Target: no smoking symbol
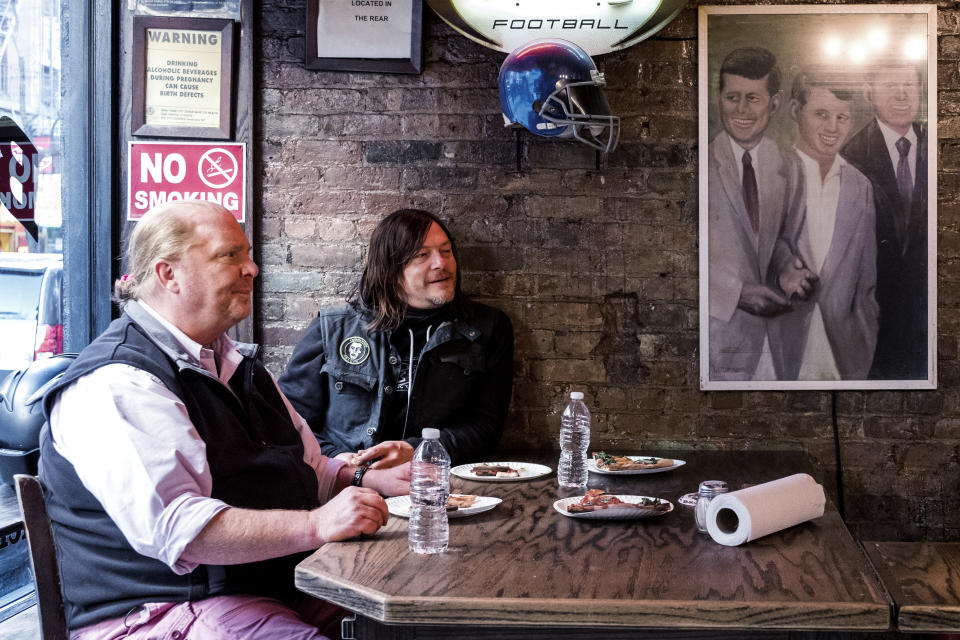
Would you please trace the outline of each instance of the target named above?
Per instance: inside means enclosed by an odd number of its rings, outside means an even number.
[[[232,184],[238,175],[238,164],[234,155],[222,148],[213,148],[203,154],[198,163],[198,171],[200,179],[209,187],[213,189],[220,189],[225,188]]]

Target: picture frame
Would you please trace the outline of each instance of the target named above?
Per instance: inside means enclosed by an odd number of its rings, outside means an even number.
[[[706,390],[936,389],[937,18],[936,5],[894,5],[700,6],[699,11],[699,216],[700,388]]]
[[[362,2],[351,0],[307,0],[305,65],[307,69],[317,70],[388,73],[399,74],[420,74],[422,69],[422,0],[377,0]]]
[[[133,40],[131,130],[133,136],[214,139],[230,140],[233,132],[234,46],[234,21],[230,19],[157,16],[134,16],[133,21]]]

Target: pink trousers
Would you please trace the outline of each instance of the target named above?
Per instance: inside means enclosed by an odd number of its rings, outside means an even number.
[[[343,608],[303,595],[290,605],[275,599],[264,597],[237,594],[213,597],[201,601],[178,603],[150,603],[130,612],[127,616],[105,620],[71,632],[69,640],[274,640],[278,639],[301,640],[323,640],[329,638],[340,639],[340,621],[347,613]]]

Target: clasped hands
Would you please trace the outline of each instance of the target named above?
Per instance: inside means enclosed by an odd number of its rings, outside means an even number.
[[[370,469],[385,469],[406,463],[412,460],[414,451],[410,443],[402,441],[385,441],[377,444],[367,449],[362,449],[354,453],[347,452],[339,454],[335,457],[354,465],[369,463]]]
[[[805,300],[813,291],[819,276],[807,268],[799,257],[794,257],[781,271],[776,280],[782,294],[772,287],[756,283],[744,283],[741,292],[738,306],[749,313],[768,317],[777,315],[791,309],[791,299],[795,297],[800,300]]]

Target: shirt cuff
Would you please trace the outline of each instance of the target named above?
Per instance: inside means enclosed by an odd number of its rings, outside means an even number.
[[[167,540],[168,544],[159,549],[157,559],[168,565],[174,573],[181,575],[191,572],[200,564],[179,559],[186,546],[191,543],[218,513],[228,508],[228,504],[216,499],[193,495],[181,495],[172,501],[164,510],[157,523],[158,531],[154,539]]]
[[[327,457],[321,464],[318,469],[318,497],[323,504],[334,496],[336,492],[336,482],[338,474],[341,468],[346,465],[345,461]]]

